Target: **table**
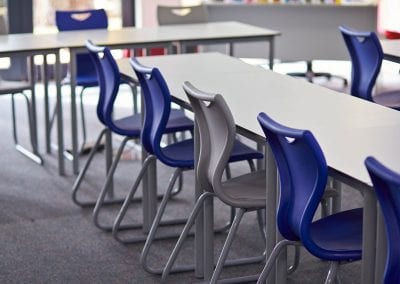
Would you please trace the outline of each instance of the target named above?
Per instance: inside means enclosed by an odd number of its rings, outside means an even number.
[[[47,36],[42,36],[30,34],[10,34],[8,35],[0,35],[0,57],[6,57],[16,55],[24,55],[30,57],[31,66],[30,67],[31,79],[34,78],[33,73],[34,66],[33,65],[33,55],[44,55],[43,73],[45,96],[45,122],[46,144],[46,151],[50,153],[50,131],[48,97],[48,86],[47,65],[46,54],[54,54],[56,59],[55,64],[55,75],[57,98],[57,123],[58,129],[57,133],[58,145],[58,160],[59,174],[64,175],[63,148],[62,112],[61,103],[61,83],[60,58],[59,54],[60,44],[51,37]],[[36,131],[37,126],[36,115],[36,110],[35,93],[32,94],[33,124]],[[33,149],[35,154],[38,154],[38,149]],[[34,139],[38,146],[36,133]]]
[[[385,39],[380,41],[381,43],[384,54],[384,59],[390,61],[398,63],[400,63],[400,40],[387,40]]]
[[[79,168],[78,154],[76,111],[75,77],[76,71],[76,54],[85,51],[85,41],[88,39],[92,40],[95,44],[115,48],[156,47],[171,47],[173,43],[178,43],[184,51],[186,46],[196,44],[208,44],[225,43],[229,44],[229,54],[233,56],[234,50],[233,43],[240,42],[254,42],[267,41],[269,44],[269,56],[271,67],[272,68],[274,56],[274,40],[280,33],[276,31],[270,30],[236,22],[220,22],[216,23],[205,23],[181,25],[173,25],[144,28],[123,28],[119,30],[107,31],[109,30],[87,30],[59,32],[56,36],[58,41],[64,45],[64,47],[69,49],[71,56],[70,64],[71,80],[71,119],[73,167],[73,172],[78,174]]]
[[[248,65],[233,58],[211,53],[205,54],[180,55],[159,57],[150,57],[139,59],[144,64],[150,66],[158,66],[168,83],[171,92],[175,100],[184,104],[189,103],[180,85],[185,81],[189,81],[202,90],[222,94],[228,103],[239,129],[254,137],[264,138],[256,118],[257,114],[263,111],[281,123],[293,127],[312,131],[324,152],[329,167],[330,175],[337,179],[361,190],[364,196],[363,256],[361,283],[374,283],[376,249],[377,203],[364,162],[366,157],[372,155],[394,170],[400,172],[399,148],[396,143],[400,137],[400,112],[341,93],[336,92],[307,82]],[[276,170],[269,170],[267,177],[267,225],[276,223],[275,213],[277,192]],[[204,279],[209,279],[213,267],[207,264],[212,263],[212,244],[206,242],[211,238],[205,235]],[[268,225],[267,254],[271,251],[278,237],[275,226]],[[286,262],[284,254],[277,269],[276,283],[285,283]],[[119,64],[121,72],[131,75],[133,72],[127,62]],[[206,214],[205,217],[208,228],[203,232],[212,232],[212,217]],[[267,164],[272,165],[271,153],[267,151]],[[203,268],[200,262],[196,276],[201,274]],[[197,246],[202,245],[202,241],[196,241]],[[196,229],[204,229],[197,223]],[[244,104],[247,111],[243,111]],[[197,252],[201,253],[197,247]]]
[[[344,3],[343,5],[323,3],[321,4],[303,3],[307,1],[279,1],[284,3],[270,3],[266,4],[252,3],[225,3],[214,1],[207,1],[206,5],[210,21],[223,21],[234,20],[271,29],[279,30],[282,34],[276,41],[276,58],[286,61],[311,60],[323,59],[328,60],[349,60],[349,55],[338,28],[341,24],[358,30],[377,31],[377,5],[367,4],[363,0],[356,3]],[[249,52],[255,57],[260,57],[266,52],[262,47],[251,44],[244,44],[238,48],[236,55],[240,57],[248,57]]]
[[[58,140],[58,162],[60,175],[64,175],[64,150],[62,116],[60,77],[60,65],[59,50],[63,48],[69,49],[71,56],[70,64],[71,82],[71,130],[73,165],[73,171],[76,175],[79,170],[77,133],[77,127],[75,79],[76,69],[76,54],[86,51],[85,41],[91,39],[95,44],[108,46],[114,48],[159,47],[171,47],[173,43],[181,44],[183,51],[186,46],[199,43],[204,44],[225,43],[229,44],[229,55],[234,53],[234,42],[254,42],[267,41],[269,45],[269,56],[272,68],[274,53],[274,40],[280,33],[275,31],[236,22],[220,22],[218,23],[207,23],[184,25],[176,25],[146,28],[123,28],[119,30],[90,30],[66,31],[55,34],[42,35],[26,34],[0,36],[0,56],[7,56],[18,54],[23,54],[29,56],[52,53],[56,55],[57,114]],[[46,106],[46,146],[48,153],[50,148],[50,141],[48,111],[48,106]]]

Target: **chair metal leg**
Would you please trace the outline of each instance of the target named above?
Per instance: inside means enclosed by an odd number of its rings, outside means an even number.
[[[147,272],[157,274],[162,274],[162,269],[157,269],[152,267],[148,264],[147,259],[150,249],[155,238],[156,233],[158,229],[163,215],[167,204],[171,196],[172,190],[175,183],[177,179],[181,174],[183,170],[181,168],[177,168],[173,174],[168,185],[166,192],[159,207],[156,215],[152,224],[151,229],[148,235],[144,246],[141,254],[140,261],[143,267]],[[181,223],[185,223],[187,219],[183,219],[179,220],[175,220],[176,222]],[[166,237],[178,237],[180,234],[170,234]],[[163,238],[161,235],[159,238]]]
[[[85,114],[83,102],[83,94],[86,87],[82,87],[82,89],[79,95],[80,99],[80,107],[81,115],[82,139],[81,148],[80,152],[83,153],[86,143],[87,139],[87,135],[85,118]]]
[[[106,196],[111,194],[109,193],[113,191],[112,189],[113,181],[114,174],[120,160],[122,154],[127,142],[133,138],[129,137],[125,137],[121,143],[116,155],[108,171],[105,182],[99,195],[94,208],[93,213],[93,222],[99,229],[106,230],[110,231],[112,229],[112,225],[104,225],[100,223],[99,218],[99,214],[102,207],[104,205],[108,202],[105,200]],[[111,204],[122,203],[124,199],[111,199],[107,204],[113,203]]]
[[[265,214],[265,209],[260,209],[258,210],[257,211],[257,217],[258,225],[261,235],[264,245],[266,242],[266,237]]]
[[[156,158],[155,156],[149,156],[145,161],[142,169],[134,185],[125,200],[114,222],[112,230],[113,237],[118,241],[125,244],[130,243],[134,243],[146,241],[147,237],[146,235],[142,235],[136,236],[129,238],[123,238],[118,235],[121,230],[132,229],[137,229],[142,228],[142,224],[134,224],[121,225],[124,218],[129,207],[130,201],[133,197],[142,178],[148,167]],[[180,173],[179,172],[176,174],[174,174],[170,181],[167,192],[163,197],[163,202],[160,206],[161,210],[158,210],[159,214],[159,219],[161,217],[166,205],[166,203],[169,199],[175,182]],[[159,226],[170,225],[175,225],[184,224],[186,221],[186,219],[176,219],[174,220],[167,220],[163,221],[159,220],[158,223]],[[180,235],[174,234],[165,234],[162,236],[155,236],[154,240],[166,239],[171,238],[175,238]]]
[[[221,253],[217,263],[217,265],[212,276],[210,284],[216,284],[220,275],[226,259],[228,255],[229,250],[233,241],[235,235],[239,226],[241,220],[246,210],[242,208],[239,208],[237,212],[233,223],[229,232]]]
[[[339,262],[335,261],[331,261],[330,264],[330,268],[328,272],[327,278],[326,279],[325,284],[334,284],[337,276],[337,274],[339,267]]]
[[[85,176],[95,154],[96,154],[101,140],[107,131],[110,131],[106,128],[104,128],[100,133],[97,139],[93,148],[92,148],[87,161],[82,169],[74,183],[72,190],[72,199],[74,203],[82,207],[85,207],[92,206],[96,203],[92,202],[87,202],[79,200],[77,195],[82,181]]]
[[[283,240],[276,244],[269,257],[257,281],[257,284],[264,284],[266,281],[269,274],[274,266],[275,262],[281,251],[289,245],[293,245],[297,246],[301,244],[300,242],[296,242],[287,240]]]
[[[190,214],[188,219],[178,240],[162,272],[162,282],[165,282],[170,272],[175,272],[182,271],[182,266],[173,269],[173,266],[180,251],[181,250],[185,240],[186,240],[193,225],[198,215],[203,207],[204,202],[207,198],[215,196],[214,194],[209,192],[205,192],[198,198],[195,204],[193,209]],[[195,265],[189,265],[193,269]]]
[[[300,260],[300,247],[298,246],[296,246],[294,247],[295,251],[293,263],[293,265],[288,268],[287,273],[289,275],[291,274],[298,268]]]
[[[35,162],[41,165],[43,164],[43,158],[39,155],[38,150],[38,146],[35,139],[36,135],[36,130],[33,124],[33,114],[32,107],[26,94],[22,93],[21,94],[24,98],[26,102],[27,107],[28,121],[29,128],[30,140],[32,151],[27,149],[20,144],[18,140],[17,125],[15,106],[15,100],[14,96],[17,94],[11,94],[12,113],[12,117],[13,137],[16,150]]]

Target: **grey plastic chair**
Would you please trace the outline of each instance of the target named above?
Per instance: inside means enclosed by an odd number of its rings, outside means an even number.
[[[204,5],[192,6],[167,6],[159,5],[157,8],[157,17],[159,25],[165,25],[186,24],[199,23],[203,23],[208,21],[208,13],[206,8]]]
[[[15,81],[3,80],[0,76],[0,96],[11,94],[12,119],[13,133],[13,139],[17,150],[38,164],[43,164],[43,160],[38,152],[37,135],[37,131],[35,123],[36,113],[35,99],[34,80],[33,78],[28,78],[29,80],[22,79],[19,81]],[[26,101],[28,117],[28,122],[30,137],[30,142],[32,150],[29,150],[20,144],[18,138],[15,95],[22,95]],[[4,16],[0,16],[0,34],[7,34],[8,32],[7,25]],[[29,64],[30,70],[29,74],[33,74],[34,70],[33,57],[30,57]],[[30,90],[31,98],[24,92]]]
[[[172,25],[187,24],[204,23],[208,21],[208,13],[206,8],[204,5],[190,6],[168,6],[159,5],[157,8],[157,17],[159,25]],[[197,46],[187,46],[185,52],[197,52]],[[181,53],[181,47],[178,45],[174,45],[174,53]]]
[[[266,202],[266,179],[265,170],[256,171],[222,182],[222,176],[234,144],[236,133],[235,123],[229,108],[221,95],[217,94],[208,94],[197,89],[187,81],[183,87],[190,100],[196,119],[200,135],[200,152],[197,167],[197,181],[204,192],[197,201],[178,241],[163,271],[162,280],[165,281],[196,218],[203,207],[203,203],[207,198],[216,197],[228,205],[238,209],[222,251],[212,278],[211,283],[216,283],[224,265],[248,264],[265,260],[265,253],[259,256],[226,261],[227,256],[234,237],[244,214],[251,211],[264,209]],[[227,280],[237,282],[254,281],[258,278],[258,274]],[[264,239],[263,224],[259,224],[262,237]]]

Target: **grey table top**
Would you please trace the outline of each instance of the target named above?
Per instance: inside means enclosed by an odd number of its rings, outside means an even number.
[[[384,58],[387,60],[389,60],[395,62],[400,63],[400,40],[381,40],[381,43],[384,54]]]
[[[341,93],[294,78],[245,64],[237,59],[220,54],[212,53],[150,57],[143,57],[138,60],[147,66],[157,66],[165,77],[172,95],[183,101],[188,102],[181,86],[184,81],[189,81],[202,90],[219,93],[223,95],[231,109],[237,125],[261,136],[263,135],[256,118],[259,112],[265,112],[275,119],[282,123],[295,128],[308,129],[313,132],[324,152],[329,166],[336,171],[364,184],[370,185],[370,180],[364,165],[364,159],[371,154],[391,168],[400,172],[400,149],[397,145],[400,138],[400,112]],[[119,62],[120,71],[128,75],[134,74],[126,59]]]
[[[135,44],[168,43],[176,41],[205,41],[220,40],[239,39],[246,40],[273,37],[279,35],[279,32],[253,26],[236,22],[220,22],[216,23],[207,23],[184,25],[175,25],[144,28],[124,28],[117,30],[91,30],[69,31],[61,32],[54,34],[39,35],[29,34],[20,34],[4,35],[0,36],[0,53],[6,53],[8,52],[42,50],[58,48],[75,48],[84,47],[86,39],[90,39],[95,43],[101,45],[122,45]]]

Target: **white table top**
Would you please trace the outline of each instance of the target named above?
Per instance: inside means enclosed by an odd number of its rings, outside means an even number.
[[[54,48],[74,48],[85,47],[85,40],[90,39],[96,44],[109,46],[114,45],[144,44],[148,45],[152,43],[158,44],[167,43],[178,41],[182,42],[189,41],[205,41],[237,39],[248,41],[255,39],[273,37],[280,34],[279,32],[253,26],[236,22],[218,22],[214,23],[207,23],[184,25],[174,25],[145,28],[124,28],[117,30],[90,30],[68,31],[61,32],[54,34],[41,35],[27,34],[18,34],[4,35],[0,36],[0,53],[36,50],[42,50]]]
[[[400,63],[400,39],[398,40],[381,40],[381,43],[382,47],[385,57],[386,60],[389,60],[395,62]]]
[[[307,82],[302,80],[279,74],[253,66],[248,65],[236,59],[220,54],[207,53],[199,54],[147,57],[140,58],[139,61],[148,66],[158,66],[165,77],[172,95],[187,102],[187,98],[181,87],[184,81],[191,81],[197,88],[210,92],[216,92],[223,95],[231,109],[237,125],[242,127],[260,136],[264,135],[256,119],[259,112],[265,112],[278,121],[292,127],[311,130],[319,142],[325,154],[329,166],[335,170],[365,184],[370,184],[370,180],[364,165],[364,159],[371,154],[391,168],[400,172],[400,148],[397,144],[400,139],[400,112],[341,93],[330,90]],[[126,59],[119,63],[120,71],[128,75],[134,74]]]

